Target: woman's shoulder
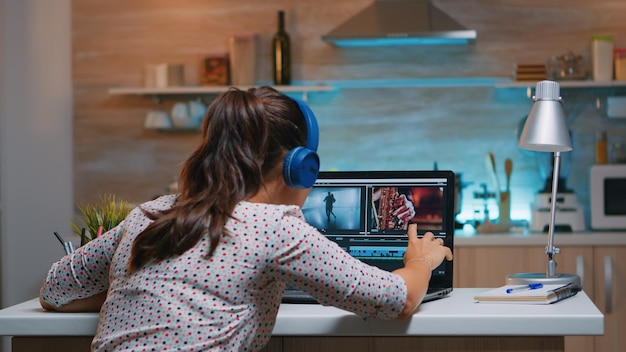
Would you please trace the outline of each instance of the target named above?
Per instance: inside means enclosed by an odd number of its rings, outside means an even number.
[[[151,222],[145,213],[157,214],[171,208],[176,201],[178,195],[165,195],[140,204],[132,209],[124,221],[126,227],[139,226],[141,229]]]
[[[163,211],[169,209],[173,206],[179,196],[175,194],[167,194],[169,195],[164,195],[143,203],[138,207],[151,213]]]

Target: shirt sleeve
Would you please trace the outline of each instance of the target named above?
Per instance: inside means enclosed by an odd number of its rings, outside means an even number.
[[[124,225],[124,220],[119,225],[62,258],[53,264],[47,275],[45,282],[40,291],[40,297],[46,302],[56,307],[60,307],[78,299],[86,298],[97,294],[106,291],[109,285],[109,271],[111,260],[122,236]]]
[[[310,294],[323,304],[335,306],[355,313],[364,317],[375,317],[385,319],[392,319],[397,317],[405,306],[407,294],[406,285],[400,276],[369,265],[351,256],[344,250],[321,234],[314,228],[298,217],[294,216],[285,216],[276,230],[275,240],[281,242],[276,253],[275,262],[280,280],[299,288]]]

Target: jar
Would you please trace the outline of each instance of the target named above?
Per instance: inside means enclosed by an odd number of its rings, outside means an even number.
[[[616,80],[626,80],[626,48],[614,48],[614,74]]]
[[[592,61],[592,72],[594,81],[609,81],[613,79],[613,36],[609,35],[600,35],[592,37],[591,47]]]
[[[554,56],[549,59],[547,63],[547,73],[548,79],[555,80],[573,80],[586,79],[588,76],[588,71],[587,64],[581,55],[577,55],[570,51],[570,52],[560,56]]]
[[[626,147],[624,144],[620,143],[614,143],[611,147],[611,163],[617,164],[621,164],[626,163]]]

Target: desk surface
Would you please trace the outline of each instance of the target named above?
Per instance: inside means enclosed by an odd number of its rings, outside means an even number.
[[[520,336],[531,335],[558,336],[567,335],[602,335],[604,330],[604,316],[584,292],[560,302],[548,305],[474,303],[473,296],[487,289],[475,288],[460,288],[454,290],[449,296],[439,300],[422,304],[419,310],[411,319],[397,320],[364,319],[344,310],[312,304],[285,304],[281,305],[273,332],[275,336],[402,336],[410,335],[421,336],[467,336],[498,335]],[[40,308],[37,298],[0,310],[0,336],[91,336],[95,333],[98,319],[97,313],[65,313],[47,312]]]
[[[363,319],[349,312],[332,307],[312,305],[283,304],[280,308],[273,334],[275,336],[481,336],[551,336],[576,335],[602,335],[604,328],[604,318],[602,314],[584,292],[560,302],[549,305],[503,304],[475,303],[472,296],[485,290],[480,288],[460,288],[455,290],[446,298],[422,304],[418,312],[409,319],[395,320]],[[36,298],[28,301],[0,310],[0,336],[93,336],[96,329],[98,317],[97,313],[65,313],[47,312],[41,309]]]

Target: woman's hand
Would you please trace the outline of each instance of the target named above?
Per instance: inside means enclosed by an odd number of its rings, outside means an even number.
[[[434,236],[431,232],[427,232],[422,238],[418,238],[417,233],[417,224],[410,224],[408,230],[408,243],[404,258],[405,267],[392,272],[403,278],[407,289],[407,297],[404,309],[397,318],[405,318],[411,316],[422,301],[427,291],[432,271],[442,263],[444,259],[448,260],[452,260],[452,252],[450,248],[443,245],[443,240]]]
[[[405,265],[415,262],[419,257],[427,260],[431,270],[433,270],[440,265],[443,261],[445,259],[449,261],[452,260],[452,254],[451,249],[443,245],[444,243],[443,239],[435,237],[432,232],[427,232],[420,240],[417,233],[417,224],[410,224],[408,231],[408,236],[409,242],[404,257],[404,261]]]

